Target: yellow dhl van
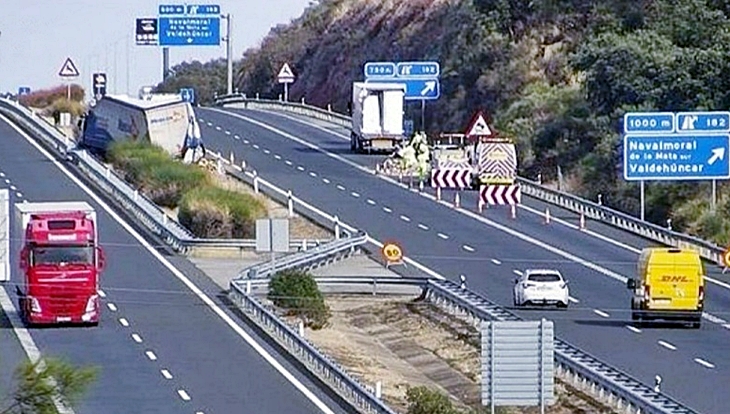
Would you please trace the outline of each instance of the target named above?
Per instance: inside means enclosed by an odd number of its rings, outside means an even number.
[[[626,286],[633,291],[631,306],[632,312],[632,319],[637,321],[659,319],[689,321],[694,329],[700,327],[704,298],[704,266],[698,252],[690,249],[664,248],[653,247],[644,249],[640,255],[637,268],[638,279],[629,279]]]

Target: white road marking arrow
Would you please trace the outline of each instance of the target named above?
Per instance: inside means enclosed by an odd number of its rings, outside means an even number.
[[[426,83],[425,81],[425,86],[420,93],[420,95],[424,96],[430,92],[434,92],[436,85],[436,81],[427,81]]]
[[[720,147],[722,148],[716,148],[712,150],[712,156],[709,158],[708,163],[710,165],[714,164],[715,161],[724,159],[725,149],[725,148]]]

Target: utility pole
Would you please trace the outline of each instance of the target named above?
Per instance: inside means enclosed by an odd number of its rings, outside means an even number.
[[[169,47],[163,47],[162,49],[163,71],[162,78],[163,82],[167,79],[169,72]]]
[[[233,56],[231,35],[232,31],[232,21],[231,14],[229,13],[225,15],[221,15],[221,18],[227,20],[226,33],[225,38],[223,39],[226,43],[227,75],[227,95],[231,95],[233,92],[233,72],[232,68],[233,64]]]

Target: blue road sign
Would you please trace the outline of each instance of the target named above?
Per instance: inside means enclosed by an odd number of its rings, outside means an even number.
[[[695,133],[716,132],[721,133],[726,132],[730,132],[730,112],[721,112],[680,112],[676,114],[676,132],[681,133]]]
[[[723,179],[730,178],[730,163],[728,159],[730,148],[730,135],[724,134],[687,135],[682,134],[668,134],[664,135],[624,135],[624,178],[629,181],[644,180],[694,180]]]
[[[179,92],[184,102],[194,103],[195,99],[195,90],[192,88],[181,88]]]
[[[31,93],[31,88],[26,86],[22,86],[18,88],[18,94],[19,96],[26,95]]]
[[[220,17],[159,17],[159,46],[220,46]]]
[[[640,112],[638,113],[626,113],[624,116],[624,123],[623,127],[625,133],[670,133],[674,132],[675,124],[675,114],[670,112]]]
[[[386,79],[367,79],[366,82],[389,83],[400,83],[406,85],[405,100],[434,100],[439,98],[440,94],[440,85],[438,79],[418,79],[388,78]]]
[[[397,65],[397,76],[409,78],[419,77],[436,78],[440,76],[440,66],[438,62],[399,62]]]
[[[366,62],[364,68],[364,74],[366,78],[373,78],[375,77],[380,78],[385,77],[387,78],[394,77],[396,73],[396,64],[392,62]]]

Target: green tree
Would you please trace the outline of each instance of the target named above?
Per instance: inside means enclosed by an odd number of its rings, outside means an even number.
[[[15,388],[6,398],[5,407],[0,414],[57,414],[57,406],[73,407],[87,390],[89,386],[96,378],[97,369],[88,367],[78,368],[60,359],[43,359],[35,362],[25,361],[18,366],[14,375],[16,382]]]
[[[330,310],[312,275],[304,271],[296,270],[286,270],[276,274],[270,281],[268,297],[275,305],[287,310],[289,314],[305,318],[305,325],[317,329],[323,328],[327,323],[330,316]]]

